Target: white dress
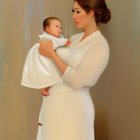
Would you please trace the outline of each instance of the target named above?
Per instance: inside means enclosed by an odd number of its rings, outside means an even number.
[[[89,93],[89,88],[93,86],[97,81],[107,65],[109,57],[109,49],[108,44],[106,40],[103,36],[100,31],[96,31],[82,41],[80,42],[84,34],[82,33],[75,35],[71,38],[72,43],[71,47],[64,48],[60,48],[57,52],[58,54],[68,66],[65,72],[62,77],[62,82],[59,83],[51,87],[49,91],[49,96],[43,98],[43,100],[39,118],[39,122],[43,125],[38,128],[37,140],[94,140],[94,108],[91,97]]]

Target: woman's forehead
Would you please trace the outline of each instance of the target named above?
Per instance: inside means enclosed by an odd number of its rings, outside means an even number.
[[[76,2],[75,0],[73,8],[76,9],[82,9],[78,3],[77,4],[77,0]]]

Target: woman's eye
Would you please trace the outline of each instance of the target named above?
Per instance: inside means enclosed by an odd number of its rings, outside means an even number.
[[[72,10],[73,14],[75,11],[73,8]]]
[[[75,11],[78,15],[80,12],[80,11],[72,9],[72,12],[75,13]]]
[[[76,13],[80,13],[80,11],[76,11]]]

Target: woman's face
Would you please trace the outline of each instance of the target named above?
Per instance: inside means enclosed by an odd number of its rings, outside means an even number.
[[[89,25],[89,21],[90,15],[86,13],[86,11],[81,7],[80,6],[75,0],[74,5],[72,12],[73,10],[73,16],[72,16],[75,23],[77,27],[77,28],[84,29]]]

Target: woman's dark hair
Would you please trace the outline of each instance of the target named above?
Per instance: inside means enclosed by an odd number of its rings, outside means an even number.
[[[108,22],[111,18],[111,13],[106,4],[105,0],[74,0],[75,3],[75,1],[87,12],[85,13],[89,13],[91,9],[92,10],[94,11],[95,18],[97,25],[101,23],[105,23],[104,24]]]
[[[61,20],[55,17],[49,17],[45,19],[44,18],[43,24],[43,28],[45,31],[46,26],[49,26],[51,21],[53,20],[57,20],[61,22]]]

